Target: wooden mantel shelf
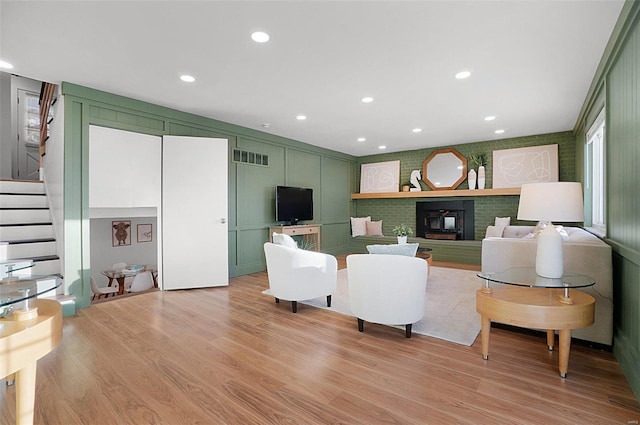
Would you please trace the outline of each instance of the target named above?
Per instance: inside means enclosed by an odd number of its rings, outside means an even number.
[[[467,197],[490,196],[499,196],[520,195],[520,188],[499,188],[501,189],[465,190],[425,190],[418,192],[396,192],[374,193],[354,193],[350,196],[352,200],[361,199],[405,198],[415,198],[438,197]]]

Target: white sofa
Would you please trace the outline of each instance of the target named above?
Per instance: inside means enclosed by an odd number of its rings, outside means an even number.
[[[563,242],[564,264],[565,271],[585,274],[593,278],[597,282],[593,287],[580,289],[594,296],[596,301],[595,310],[595,323],[588,328],[572,330],[572,336],[576,338],[610,346],[613,340],[613,295],[612,256],[611,247],[595,236],[580,228],[572,227],[562,227],[566,232]],[[535,266],[536,252],[536,239],[529,236],[535,232],[535,226],[506,226],[501,237],[485,237],[482,242],[482,272],[502,271],[511,267]]]

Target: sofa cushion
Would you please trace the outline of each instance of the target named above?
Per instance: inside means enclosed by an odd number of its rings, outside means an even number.
[[[382,222],[381,220],[379,221],[367,221],[365,222],[366,226],[366,235],[369,236],[384,236],[382,232]]]
[[[360,236],[364,236],[367,234],[366,227],[366,222],[371,220],[371,216],[365,217],[351,217],[351,223],[352,237]]]
[[[367,245],[367,249],[370,254],[384,254],[399,255],[410,256],[415,257],[417,250],[419,246],[419,243],[409,243],[405,244],[389,244],[387,245],[383,244]]]
[[[506,226],[491,226],[491,225],[487,227],[485,238],[486,237],[499,237],[499,238],[503,237],[503,233]]]
[[[495,221],[494,225],[497,227],[505,227],[510,225],[510,223],[511,217],[495,217]]]
[[[276,244],[286,246],[292,248],[298,248],[297,242],[290,236],[286,234],[276,233],[274,232],[272,236],[273,243]]]

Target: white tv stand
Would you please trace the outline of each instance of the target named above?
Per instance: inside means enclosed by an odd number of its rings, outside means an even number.
[[[274,232],[286,234],[292,236],[302,236],[304,241],[310,243],[314,243],[313,247],[315,251],[320,251],[320,224],[310,224],[308,225],[300,225],[278,226],[270,226],[269,231],[269,240],[273,243],[272,236]]]

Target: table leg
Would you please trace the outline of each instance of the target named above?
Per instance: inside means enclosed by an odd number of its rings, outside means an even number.
[[[489,340],[491,324],[491,319],[486,316],[481,316],[481,330],[482,352],[482,356],[484,360],[488,360],[489,344]]]
[[[16,373],[16,425],[27,424],[33,424],[34,410],[35,396],[36,374],[37,362],[34,361]]]
[[[125,277],[118,277],[117,280],[119,286],[118,289],[118,295],[123,295],[124,291],[125,279]]]
[[[555,331],[553,330],[547,330],[547,343],[549,351],[553,351],[554,347],[555,335]]]
[[[561,378],[565,378],[568,370],[568,366],[570,350],[571,338],[571,329],[559,329],[559,370]]]

